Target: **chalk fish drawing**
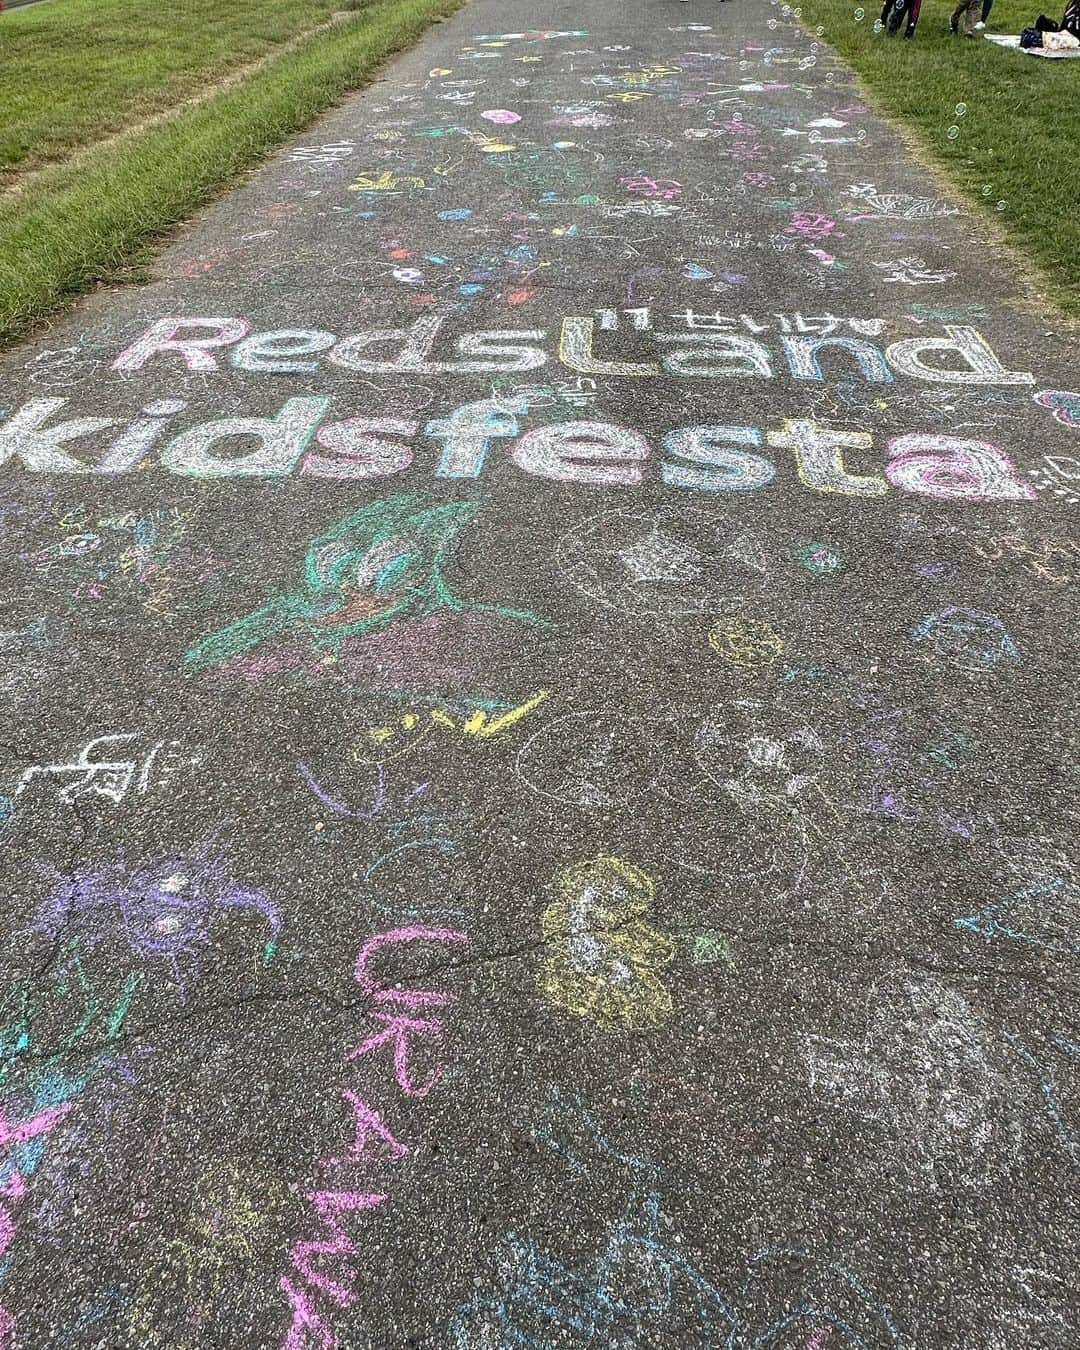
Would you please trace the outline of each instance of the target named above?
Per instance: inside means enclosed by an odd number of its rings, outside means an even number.
[[[954,919],[956,927],[989,941],[1003,939],[1063,955],[1080,953],[1080,891],[1071,862],[1049,839],[1017,840],[1006,839],[997,844],[1006,868],[1012,876],[1008,893],[998,897],[977,912]]]
[[[851,185],[847,195],[871,207],[874,217],[908,220],[926,220],[958,215],[958,210],[943,199],[917,196],[908,194],[880,192],[873,183]]]
[[[576,524],[559,542],[556,558],[562,574],[589,598],[608,608],[644,615],[707,613],[740,600],[746,592],[759,590],[767,580],[767,567],[754,542],[743,537],[728,540],[719,534],[714,523],[700,513],[610,511]]]
[[[620,1219],[607,1223],[600,1254],[574,1269],[548,1254],[533,1237],[510,1231],[498,1259],[497,1291],[478,1296],[459,1310],[450,1325],[450,1343],[457,1350],[551,1350],[555,1345],[629,1347],[666,1343],[665,1334],[677,1334],[680,1343],[706,1349],[732,1345],[738,1317],[716,1288],[673,1246],[663,1241],[659,1166],[647,1160],[614,1150],[589,1112],[583,1110],[573,1138],[559,1122],[550,1138],[539,1127],[533,1137],[559,1154],[572,1172],[584,1172],[586,1161],[612,1170],[614,1183],[627,1194]]]

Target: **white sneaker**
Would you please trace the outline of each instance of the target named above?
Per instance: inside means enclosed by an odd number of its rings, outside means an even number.
[[[975,24],[974,27],[976,31],[980,31],[985,30],[986,24],[980,21]]]

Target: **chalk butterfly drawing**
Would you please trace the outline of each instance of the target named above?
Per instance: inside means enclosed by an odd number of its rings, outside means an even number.
[[[424,508],[414,495],[395,495],[362,507],[310,542],[305,555],[300,583],[295,590],[271,596],[257,609],[196,643],[184,657],[188,670],[200,671],[228,664],[229,671],[256,680],[283,670],[305,669],[313,673],[344,658],[346,669],[356,647],[386,629],[422,652],[440,641],[432,625],[468,614],[540,624],[542,620],[528,612],[467,601],[454,594],[444,576],[444,565],[461,529],[477,516],[479,502],[456,502]]]
[[[1074,429],[1080,429],[1080,393],[1060,390],[1046,390],[1033,395],[1033,401],[1050,411],[1055,421]]]

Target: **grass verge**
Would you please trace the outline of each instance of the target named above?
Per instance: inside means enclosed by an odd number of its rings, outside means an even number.
[[[387,57],[413,42],[433,20],[452,13],[463,0],[377,0],[351,18],[312,34],[297,47],[263,65],[216,96],[179,109],[142,129],[86,149],[68,160],[23,177],[17,190],[0,198],[0,345],[8,345],[65,298],[113,276],[144,254],[145,247],[223,189],[285,139],[363,83]]]
[[[1003,49],[977,35],[973,41],[947,33],[952,3],[925,2],[916,37],[910,41],[873,32],[882,9],[864,0],[801,0],[801,18],[813,33],[821,25],[823,37],[855,70],[875,104],[910,130],[923,153],[979,211],[988,214],[1040,276],[1046,295],[1074,317],[1080,317],[1080,155],[1080,60],[1046,60]],[[989,19],[989,31],[1015,34],[1035,22],[1041,0],[995,0]],[[1047,12],[1059,20],[1064,0],[1054,0]]]
[[[326,20],[337,6],[333,0],[183,0],[58,0],[54,3],[6,12],[0,22],[0,84],[4,117],[0,121],[0,187],[13,185],[20,174],[66,158],[75,150],[103,139],[176,104]]]

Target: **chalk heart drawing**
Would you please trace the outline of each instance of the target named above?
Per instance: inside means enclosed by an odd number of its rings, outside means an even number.
[[[675,942],[646,922],[656,894],[653,879],[629,863],[615,857],[602,856],[571,865],[558,878],[559,899],[544,911],[541,922],[546,951],[539,978],[541,991],[555,1005],[606,1028],[649,1026],[664,1021],[672,1011],[672,999],[659,975],[675,956]]]
[[[557,546],[556,561],[564,576],[588,597],[609,608],[642,615],[703,614],[719,610],[762,588],[767,579],[767,567],[760,546],[750,537],[726,538],[705,513],[662,511],[654,513],[624,510],[607,512],[582,522],[564,535]]]
[[[772,666],[784,652],[784,642],[767,621],[749,618],[727,617],[717,621],[709,630],[708,641],[712,650],[732,665],[743,670],[762,670]]]
[[[107,945],[128,946],[133,955],[168,965],[183,998],[188,983],[199,976],[199,951],[211,945],[214,925],[229,909],[249,910],[260,916],[269,935],[262,951],[266,960],[272,957],[283,920],[265,892],[245,889],[232,880],[213,839],[186,854],[167,856],[135,868],[122,861],[61,878],[40,909],[32,929],[55,940],[61,937],[77,940],[85,952]]]
[[[431,619],[484,615],[536,624],[543,622],[532,613],[467,601],[455,595],[444,577],[444,565],[461,529],[475,518],[480,503],[460,502],[424,507],[415,496],[404,494],[381,499],[350,514],[308,545],[299,588],[269,598],[255,610],[203,639],[186,652],[185,665],[193,672],[228,665],[229,672],[254,680],[283,671],[331,666],[382,630],[391,630],[404,646],[418,648],[417,660],[423,664],[423,647],[446,639],[431,627]]]

